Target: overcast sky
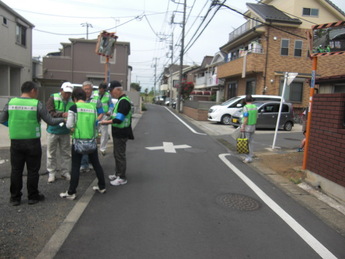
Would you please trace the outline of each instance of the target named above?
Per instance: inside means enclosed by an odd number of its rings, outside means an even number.
[[[170,46],[172,42],[172,33],[174,37],[174,57],[175,64],[179,64],[179,47],[181,36],[181,27],[178,23],[182,21],[183,5],[174,2],[183,2],[183,0],[61,0],[1,0],[25,18],[35,26],[33,33],[33,56],[45,56],[48,52],[58,52],[62,42],[69,42],[69,38],[86,38],[88,29],[88,39],[96,39],[101,30],[118,33],[118,41],[130,42],[131,54],[129,58],[129,65],[133,66],[132,77],[132,82],[138,82],[143,88],[150,88],[154,86],[155,70],[155,63],[157,68],[156,79],[160,76],[164,67],[170,64]],[[193,63],[200,64],[204,56],[208,55],[213,56],[228,40],[228,36],[231,31],[246,22],[241,15],[228,9],[222,8],[216,13],[217,7],[210,8],[212,0],[187,0],[187,7],[186,11],[187,17],[185,46],[188,50],[184,58],[184,64],[192,65]],[[255,0],[239,0],[233,1],[227,0],[225,4],[243,13],[247,10],[246,3],[255,3]],[[345,0],[332,0],[340,9],[345,10]],[[170,25],[174,13],[174,24]],[[91,52],[90,55],[97,55]],[[201,32],[201,36],[196,39]]]

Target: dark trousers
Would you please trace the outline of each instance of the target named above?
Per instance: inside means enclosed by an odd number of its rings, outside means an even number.
[[[27,169],[27,183],[28,199],[38,199],[39,190],[38,192],[39,173],[41,162],[42,152],[40,138],[35,139],[19,140],[11,140],[10,154],[11,158],[11,182],[10,186],[11,200],[20,200],[22,195],[21,191],[23,186],[23,172],[25,164]]]
[[[116,176],[118,176],[122,179],[126,179],[126,143],[128,139],[129,138],[114,138],[113,136],[113,151],[115,160],[115,164]]]
[[[69,187],[68,194],[72,194],[76,193],[76,189],[78,185],[79,181],[79,177],[81,161],[83,155],[75,152],[74,147],[74,145],[72,145],[72,161],[71,176],[70,185]],[[100,189],[104,189],[105,187],[105,182],[103,169],[99,161],[97,148],[93,153],[89,154],[88,155],[89,160],[91,163],[95,171],[98,181],[98,185]]]

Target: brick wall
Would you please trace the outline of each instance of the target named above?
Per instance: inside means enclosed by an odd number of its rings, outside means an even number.
[[[345,187],[345,128],[344,124],[345,118],[345,94],[318,94],[313,97],[312,115],[310,135],[308,152],[307,167],[308,170],[342,186]]]
[[[184,114],[189,117],[193,118],[194,120],[203,121],[207,121],[207,119],[208,111],[206,110],[197,109],[189,107],[183,106],[183,114]]]

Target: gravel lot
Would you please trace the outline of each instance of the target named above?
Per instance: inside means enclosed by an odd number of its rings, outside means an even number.
[[[2,148],[0,151],[0,190],[1,193],[0,200],[0,259],[28,259],[35,258],[43,248],[46,243],[55,232],[76,203],[95,178],[95,172],[81,173],[78,189],[78,198],[74,201],[70,201],[64,200],[59,197],[60,192],[67,190],[69,182],[59,177],[55,183],[47,184],[48,175],[41,175],[39,185],[39,189],[45,196],[45,201],[32,205],[27,205],[26,177],[24,175],[22,202],[20,206],[13,207],[9,204],[10,194],[9,189],[10,183],[10,164],[8,160],[9,152],[9,148]],[[46,150],[43,146],[43,151],[41,173],[46,172]]]

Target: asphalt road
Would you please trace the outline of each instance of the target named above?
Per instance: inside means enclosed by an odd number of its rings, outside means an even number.
[[[189,124],[185,125],[165,107],[148,105],[148,109],[135,128],[135,141],[129,141],[127,154],[128,164],[128,184],[120,187],[107,186],[107,194],[94,196],[54,258],[246,258],[345,258],[345,239],[310,212],[258,174],[250,167],[242,163],[238,157],[215,140]],[[113,161],[105,161],[103,167],[106,172],[113,172]]]

